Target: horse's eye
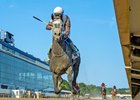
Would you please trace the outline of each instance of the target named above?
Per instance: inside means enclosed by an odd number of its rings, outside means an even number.
[[[56,35],[56,33],[53,34]]]
[[[57,34],[60,36],[61,33]]]

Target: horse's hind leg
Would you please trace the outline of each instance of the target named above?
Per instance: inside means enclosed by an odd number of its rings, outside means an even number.
[[[54,73],[52,73],[53,80],[54,86],[54,90],[57,95],[58,93],[59,95],[60,91],[58,87],[58,75]]]
[[[74,87],[76,85],[76,81],[79,71],[79,65],[80,63],[78,61],[77,63],[73,65],[73,71],[74,73],[73,78],[73,82],[72,83]]]

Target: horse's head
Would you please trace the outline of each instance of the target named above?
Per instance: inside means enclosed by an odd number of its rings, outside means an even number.
[[[62,36],[62,26],[63,24],[61,19],[57,19],[53,21],[52,33],[54,40],[55,40],[59,41]]]

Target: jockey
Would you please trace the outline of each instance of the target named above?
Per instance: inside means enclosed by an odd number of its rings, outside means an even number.
[[[102,83],[101,86],[101,94],[104,99],[106,99],[106,87],[105,83]]]
[[[101,92],[106,92],[106,87],[105,83],[102,83],[101,86]]]
[[[52,15],[51,14],[51,19],[47,25],[46,28],[47,30],[51,30],[52,28],[52,22],[57,19],[61,19],[63,22],[63,27],[62,31],[64,35],[66,42],[66,44],[70,46],[72,50],[72,53],[76,53],[78,50],[73,43],[69,37],[70,33],[70,29],[71,25],[70,22],[70,18],[66,15],[64,14],[64,10],[60,7],[59,6],[55,8]],[[50,55],[50,50],[49,53]],[[51,48],[50,49],[51,51]]]
[[[117,93],[117,90],[115,85],[114,85],[111,92],[114,97]]]

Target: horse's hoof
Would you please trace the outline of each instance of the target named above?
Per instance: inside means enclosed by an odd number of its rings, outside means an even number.
[[[60,93],[56,94],[56,97],[59,98],[60,98]]]
[[[56,92],[55,90],[55,94],[60,94],[60,91],[58,91]]]
[[[75,96],[77,93],[78,92],[74,89],[73,88],[72,92]]]
[[[60,90],[56,89],[55,90],[55,94],[60,94]]]

